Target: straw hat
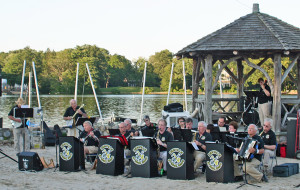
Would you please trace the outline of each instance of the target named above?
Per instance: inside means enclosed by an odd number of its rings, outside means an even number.
[[[14,102],[18,105],[22,105],[26,102],[22,99],[24,98],[18,98],[18,100]]]

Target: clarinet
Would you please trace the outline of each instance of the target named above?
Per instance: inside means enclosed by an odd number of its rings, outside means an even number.
[[[157,152],[158,158],[160,155],[160,145],[158,145]],[[159,131],[157,131],[156,140],[160,139],[159,138]]]

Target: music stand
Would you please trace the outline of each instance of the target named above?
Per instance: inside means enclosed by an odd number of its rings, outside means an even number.
[[[192,134],[191,129],[180,129],[182,136],[183,139],[182,140],[186,142],[191,142],[193,137],[193,132]]]
[[[120,134],[120,130],[118,129],[108,129],[109,131],[109,135],[116,135]]]
[[[244,112],[248,112],[246,111],[249,110],[249,106],[250,108],[251,112],[254,113],[254,109],[256,104],[256,99],[259,95],[260,92],[258,91],[247,91],[245,90],[244,92],[249,100],[250,98],[251,100],[251,102],[245,110]],[[255,115],[253,113],[252,116],[252,123],[255,123],[255,117],[254,119]]]
[[[86,121],[90,121],[94,126],[94,123],[96,119],[96,117],[92,117],[88,118],[78,117],[75,123],[75,125],[76,127],[82,125],[84,125],[82,124]]]
[[[17,118],[21,118],[22,122],[23,120],[22,125],[25,125],[22,127],[26,127],[26,124],[25,119],[28,118],[33,118],[33,108],[14,108],[14,117]],[[23,151],[25,151],[25,134],[23,134]]]

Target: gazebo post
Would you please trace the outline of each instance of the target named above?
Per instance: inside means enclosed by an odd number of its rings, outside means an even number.
[[[242,97],[243,93],[244,86],[243,83],[243,68],[242,61],[243,60],[239,59],[237,61],[237,80],[238,78],[237,87],[237,97],[240,98]],[[238,108],[239,109],[237,110],[242,111],[241,105],[239,103]]]
[[[299,96],[297,96],[299,100],[300,98],[300,79],[299,81],[300,77],[300,59],[298,59],[297,62],[297,80],[298,78],[297,83],[297,95]]]
[[[201,70],[197,69],[200,64],[198,60],[200,60],[196,57],[194,57],[193,61],[193,65],[192,82],[192,110],[195,110],[196,106],[196,104],[195,100],[198,99],[198,93],[199,83],[196,82],[200,80],[197,80],[197,77],[199,77],[199,73],[200,71]]]
[[[273,130],[277,132],[280,132],[281,124],[281,76],[282,78],[281,70],[282,66],[281,59],[281,54],[277,54],[279,53],[275,54],[273,59],[274,65],[274,83],[273,102],[273,112],[272,110],[273,116],[272,114],[273,122]]]
[[[204,119],[206,123],[212,123],[212,96],[213,92],[212,85],[212,64],[213,58],[211,54],[208,54],[205,58],[205,64],[204,68],[205,68],[204,74],[205,78],[205,96],[204,115]]]

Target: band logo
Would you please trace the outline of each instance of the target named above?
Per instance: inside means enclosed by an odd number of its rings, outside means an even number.
[[[24,158],[22,159],[23,163],[23,167],[24,169],[28,169],[29,166],[28,163],[29,160],[28,160]]]
[[[62,150],[62,152],[60,152],[60,156],[64,161],[68,161],[72,158],[73,154],[70,150],[72,148],[71,144],[67,143],[69,142],[65,142],[60,145],[60,146]]]
[[[106,164],[110,163],[114,160],[114,156],[111,154],[114,149],[113,147],[107,144],[105,144],[101,146],[100,149],[102,153],[101,152],[98,156],[101,162]]]
[[[135,156],[132,157],[133,162],[137,165],[144,165],[148,160],[148,156],[145,156],[145,152],[147,152],[147,148],[141,145],[137,145],[139,146],[135,146],[133,149],[134,154],[135,152]]]
[[[210,158],[209,159],[207,162],[207,166],[208,166],[210,170],[215,171],[217,171],[221,169],[223,164],[219,160],[222,156],[222,154],[216,150],[212,150],[206,155]]]
[[[169,163],[171,167],[175,168],[179,168],[182,167],[185,162],[185,160],[180,157],[185,153],[180,149],[178,148],[172,148],[169,152],[169,154],[172,156],[170,157],[172,158],[168,159],[168,163]]]

